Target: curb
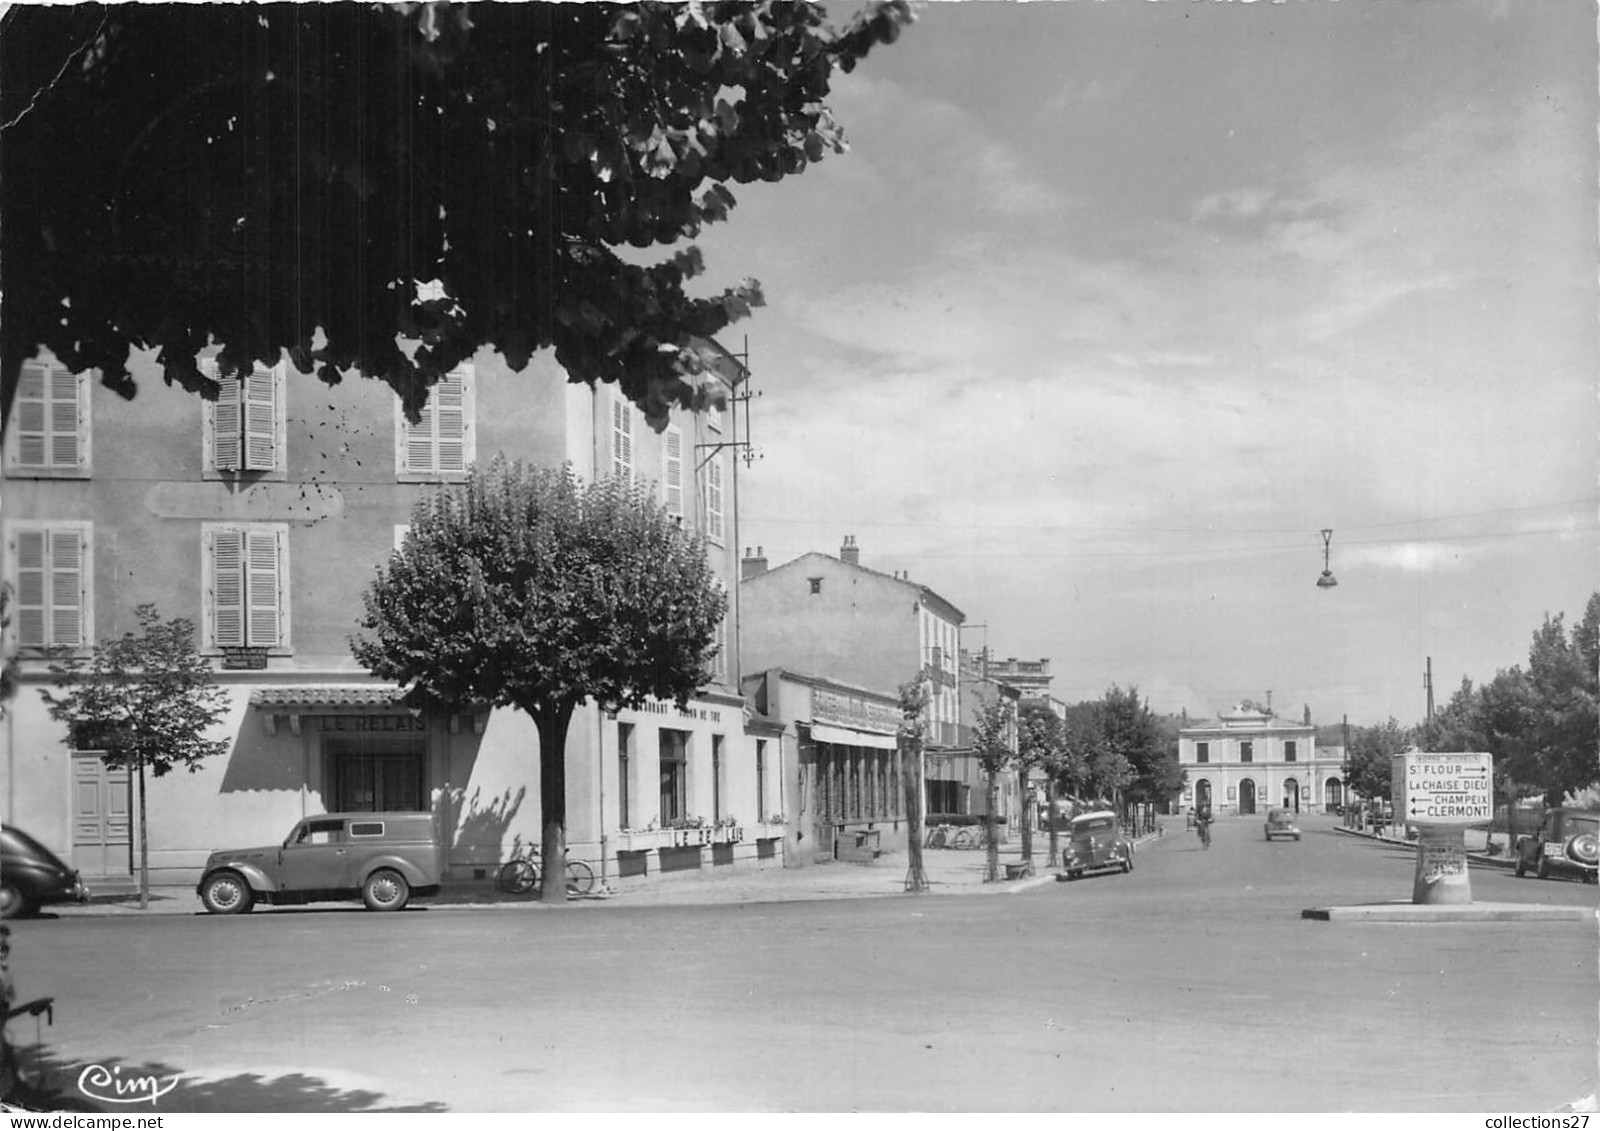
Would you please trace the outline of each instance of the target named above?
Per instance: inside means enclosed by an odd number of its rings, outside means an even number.
[[[1400,847],[1414,848],[1416,842],[1411,840],[1391,837],[1354,829],[1335,827],[1333,831],[1346,836],[1352,836]],[[1490,867],[1499,870],[1513,870],[1516,862],[1508,857],[1492,856],[1483,853],[1470,851],[1465,854],[1471,864],[1482,867]]]

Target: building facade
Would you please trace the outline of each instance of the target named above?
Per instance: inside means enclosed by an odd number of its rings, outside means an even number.
[[[1253,815],[1279,805],[1297,812],[1331,811],[1341,804],[1344,792],[1340,753],[1319,753],[1312,724],[1290,722],[1254,705],[1242,703],[1212,719],[1179,730],[1179,760],[1186,773],[1182,803],[1185,808],[1210,806],[1214,814]]]
[[[71,751],[41,702],[48,648],[80,649],[135,628],[133,609],[144,603],[192,621],[230,704],[217,734],[229,751],[195,772],[150,781],[150,860],[157,881],[189,882],[213,848],[278,841],[296,819],[325,810],[431,810],[448,832],[451,877],[481,876],[540,835],[539,742],[531,720],[509,709],[454,715],[417,714],[399,704],[399,689],[371,679],[349,652],[367,583],[405,537],[412,506],[496,452],[548,466],[570,465],[585,480],[618,474],[641,481],[700,538],[731,602],[714,681],[681,711],[670,702],[610,715],[588,703],[574,715],[566,757],[570,851],[610,879],[656,874],[681,841],[698,840],[705,865],[757,859],[743,831],[765,817],[738,685],[735,426],[732,412],[675,413],[659,433],[612,387],[572,383],[546,352],[518,373],[487,351],[438,384],[418,422],[407,421],[387,384],[355,377],[331,388],[282,364],[222,380],[214,402],[165,386],[152,356],[133,359],[139,396],[124,402],[90,374],[71,374],[46,356],[25,367],[5,439],[4,570],[17,598],[8,641],[19,655],[21,687],[0,725],[0,780],[6,821],[19,823],[92,877],[126,875],[135,849],[126,775],[107,770],[93,751]],[[746,377],[739,360],[725,354],[706,377],[724,396]]]

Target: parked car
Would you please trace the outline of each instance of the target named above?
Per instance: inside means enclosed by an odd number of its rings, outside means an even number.
[[[1074,818],[1071,823],[1068,843],[1063,848],[1063,867],[1066,880],[1075,880],[1087,872],[1114,869],[1129,873],[1134,867],[1133,845],[1123,836],[1115,812],[1102,810],[1084,813]]]
[[[16,827],[0,828],[0,920],[34,915],[44,905],[86,902],[91,894],[76,872],[26,832]]]
[[[1531,868],[1542,880],[1557,874],[1577,875],[1586,882],[1595,883],[1600,869],[1600,811],[1567,807],[1557,807],[1546,810],[1537,833],[1519,836],[1516,846],[1515,874],[1523,877]]]
[[[1301,839],[1301,833],[1292,811],[1284,808],[1270,808],[1267,813],[1265,825],[1265,836],[1268,842],[1279,836],[1290,837],[1297,841]]]
[[[209,855],[197,891],[207,911],[216,914],[248,913],[256,902],[278,905],[361,898],[369,910],[398,911],[415,895],[424,897],[439,892],[445,865],[444,845],[432,816],[423,812],[366,812],[318,815],[298,822],[281,845],[219,851]]]

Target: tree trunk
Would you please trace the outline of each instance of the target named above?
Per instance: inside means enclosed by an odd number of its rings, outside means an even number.
[[[1025,767],[1018,771],[1019,786],[1021,835],[1021,848],[1022,862],[1026,867],[1026,874],[1032,875],[1033,869],[1033,816],[1029,786],[1029,770]]]
[[[575,704],[564,704],[549,712],[531,712],[539,734],[540,791],[542,829],[540,899],[547,905],[560,905],[566,901],[566,829],[567,819],[565,753],[566,738]]]
[[[1060,866],[1059,842],[1057,823],[1057,792],[1055,776],[1052,772],[1047,778],[1047,799],[1049,818],[1048,841],[1048,867],[1053,869]]]
[[[907,827],[908,868],[903,889],[909,892],[926,892],[929,886],[923,859],[923,814],[924,796],[922,743],[916,738],[901,738],[902,770],[906,803]]]
[[[139,804],[140,876],[140,910],[149,910],[149,866],[144,762],[141,754],[137,760]]]
[[[999,774],[990,770],[987,774],[987,811],[985,815],[986,839],[986,869],[985,882],[997,882],[1000,876],[996,818],[999,800]]]

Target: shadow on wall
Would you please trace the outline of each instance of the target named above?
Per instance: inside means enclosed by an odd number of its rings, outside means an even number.
[[[470,799],[465,799],[462,790],[452,790],[451,809],[458,815],[450,859],[453,865],[492,865],[500,863],[505,835],[526,797],[526,786],[514,790],[508,789],[484,805],[481,790],[474,789]]]
[[[221,789],[222,793],[267,790],[299,791],[304,783],[303,747],[299,738],[292,735],[287,727],[280,727],[276,735],[268,735],[263,716],[252,709],[246,709],[235,730],[232,748],[228,751]]]
[[[47,1050],[21,1052],[22,1078],[5,1099],[33,1111],[185,1112],[447,1112],[445,1104],[433,1103],[411,1106],[388,1106],[382,1093],[357,1088],[342,1089],[307,1073],[295,1072],[274,1076],[247,1072],[211,1079],[195,1078],[168,1064],[109,1060],[93,1064],[69,1063]],[[158,1092],[155,1101],[128,1102],[133,1095],[148,1096]]]

